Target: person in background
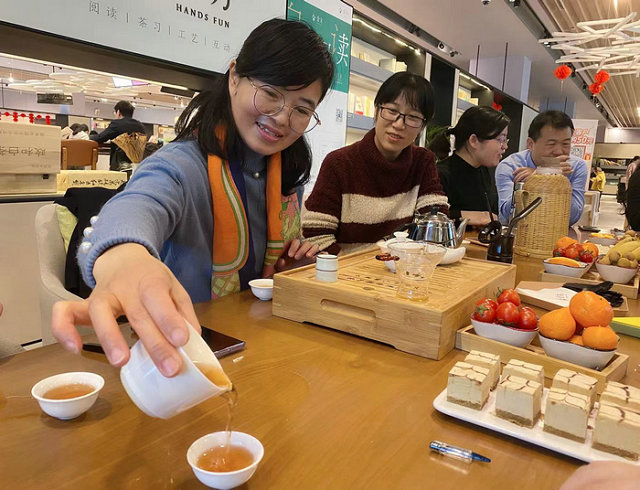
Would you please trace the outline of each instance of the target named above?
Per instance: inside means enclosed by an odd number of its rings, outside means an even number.
[[[74,123],[74,124],[64,127],[61,131],[61,139],[64,140],[69,139],[73,132],[79,125],[78,123]]]
[[[443,154],[450,146],[450,136],[455,138],[453,155],[438,162],[437,167],[439,177],[450,204],[450,217],[457,219],[469,219],[469,224],[478,226],[486,224],[494,218],[489,216],[485,192],[488,196],[492,213],[497,214],[497,193],[491,169],[496,167],[508,145],[507,131],[510,120],[505,114],[488,107],[471,107],[464,112],[455,126],[444,131],[434,139],[430,146],[435,152]]]
[[[572,195],[570,217],[570,225],[576,223],[582,215],[584,204],[584,196],[588,175],[586,162],[570,154],[572,136],[574,128],[571,118],[562,111],[547,111],[537,115],[531,123],[528,130],[527,149],[510,155],[499,164],[496,173],[496,181],[499,197],[499,218],[504,224],[508,221],[511,209],[514,183],[524,181],[535,172],[537,167],[555,167],[561,169],[563,174],[569,179],[572,187]]]
[[[640,156],[636,155],[632,159],[627,166],[626,171],[627,182],[629,182],[629,178],[630,179],[632,174],[637,170],[638,166],[640,163]]]
[[[199,329],[192,302],[201,302],[246,289],[250,280],[312,261],[319,248],[300,239],[299,198],[311,171],[311,153],[303,134],[320,122],[316,109],[330,87],[334,71],[331,55],[321,37],[304,23],[275,19],[264,22],[252,31],[226,73],[213,79],[210,90],[198,93],[176,122],[176,138],[142,162],[124,190],[106,202],[86,239],[79,245],[78,260],[85,282],[94,289],[86,301],[56,303],[53,312],[53,333],[64,347],[78,353],[82,342],[74,325],[93,325],[109,360],[115,366],[123,366],[129,358],[129,350],[115,319],[124,313],[162,374],[173,377],[180,371],[182,362],[176,347],[186,343],[189,333],[184,319]]]
[[[627,184],[627,190],[625,194],[625,200],[624,202],[626,218],[630,228],[636,231],[640,231],[640,172],[633,172]]]
[[[75,128],[76,129],[72,129],[72,133],[69,137],[70,140],[76,139],[89,140],[89,133],[88,135],[89,129],[86,124],[74,124]]]
[[[606,176],[602,168],[598,167],[595,170],[595,176],[591,178],[591,190],[595,190],[601,193],[604,191],[604,187],[606,182]]]
[[[114,107],[114,113],[116,117],[101,133],[90,137],[91,140],[96,141],[101,144],[114,139],[118,136],[124,133],[137,133],[146,134],[145,129],[141,122],[133,118],[133,114],[135,109],[131,103],[123,100],[118,102]],[[131,163],[125,152],[111,141],[110,160],[110,170],[120,170],[123,164],[130,164],[126,168],[129,168]]]
[[[330,253],[350,252],[381,239],[402,225],[411,222],[416,211],[423,213],[436,204],[442,210],[447,211],[447,200],[439,183],[433,153],[414,144],[416,139],[434,113],[434,94],[430,83],[423,77],[406,72],[399,72],[388,78],[379,89],[374,100],[375,106],[374,127],[361,141],[332,152],[325,158],[312,192],[306,201],[302,215],[303,237]]]

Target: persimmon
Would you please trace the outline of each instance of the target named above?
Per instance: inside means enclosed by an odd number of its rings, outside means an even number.
[[[568,308],[564,307],[549,312],[541,316],[539,320],[539,331],[541,335],[550,338],[563,341],[568,340],[573,337],[576,329],[576,323]]]
[[[568,342],[576,344],[582,346],[584,346],[583,340],[581,335],[575,335],[569,339]]]
[[[584,329],[582,336],[584,346],[600,350],[612,350],[617,348],[618,342],[618,337],[615,331],[608,326],[603,327],[599,326],[593,326]]]
[[[593,326],[608,326],[613,318],[613,309],[611,305],[605,298],[590,291],[582,291],[577,294],[570,300],[569,309],[576,322],[585,328]]]
[[[566,236],[564,236],[557,240],[555,244],[555,248],[565,249],[571,245],[578,243],[577,240],[571,238]]]

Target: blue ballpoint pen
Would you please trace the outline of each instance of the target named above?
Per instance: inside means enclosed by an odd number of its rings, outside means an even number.
[[[450,457],[461,459],[468,462],[476,461],[485,462],[491,462],[491,459],[469,450],[462,448],[450,445],[440,441],[432,441],[429,445],[431,450]]]

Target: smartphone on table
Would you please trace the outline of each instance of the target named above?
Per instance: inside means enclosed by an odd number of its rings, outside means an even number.
[[[236,352],[243,350],[245,347],[245,342],[241,340],[221,333],[204,326],[202,326],[202,337],[211,349],[218,359]]]

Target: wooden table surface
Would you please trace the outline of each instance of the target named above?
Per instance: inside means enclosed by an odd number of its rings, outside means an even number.
[[[222,365],[240,392],[232,428],[255,435],[265,446],[265,456],[256,473],[244,488],[405,488],[542,489],[557,488],[582,462],[439,414],[432,406],[433,399],[446,387],[447,372],[465,353],[455,350],[439,362],[401,352],[385,345],[332,330],[272,317],[270,302],[259,302],[248,291],[196,306],[202,324],[247,341],[246,350],[222,360]],[[213,398],[170,420],[153,419],[140,412],[128,398],[119,380],[118,370],[110,366],[101,354],[71,355],[56,344],[0,360],[0,476],[3,488],[74,488],[122,489],[201,488],[185,458],[189,444],[206,433],[224,430],[227,415],[225,399]],[[63,371],[89,370],[105,377],[105,386],[93,408],[74,421],[60,421],[42,413],[36,401],[30,397],[30,388],[40,379]],[[430,452],[427,443],[435,439],[472,449],[493,459],[491,464],[468,464]],[[631,356],[626,381],[639,387],[640,341],[624,336],[619,350]],[[517,258],[518,280],[535,279],[542,265],[539,260]],[[482,258],[485,250],[471,245],[469,255]],[[638,311],[638,301],[631,301],[633,310]]]

